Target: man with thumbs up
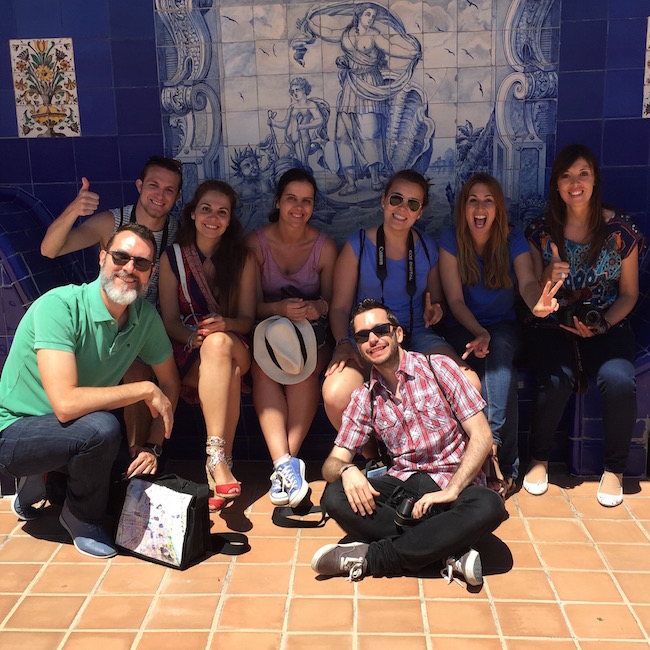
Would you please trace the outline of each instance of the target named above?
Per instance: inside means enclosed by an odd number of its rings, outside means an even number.
[[[90,181],[84,176],[78,195],[50,225],[41,244],[41,252],[45,257],[53,258],[98,244],[103,250],[110,236],[120,225],[130,222],[145,226],[153,232],[158,249],[158,256],[174,241],[179,224],[178,220],[170,218],[169,213],[180,196],[182,184],[182,164],[177,160],[153,155],[147,161],[135,184],[140,196],[136,204],[96,213],[100,197],[90,189]],[[157,305],[158,259],[145,299]],[[90,217],[74,228],[77,218]]]

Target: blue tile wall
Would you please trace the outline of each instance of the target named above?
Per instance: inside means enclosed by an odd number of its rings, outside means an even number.
[[[79,105],[81,113],[82,136],[113,135],[117,134],[117,117],[115,103],[115,96],[113,88],[89,88],[79,97]]]
[[[605,68],[606,53],[607,21],[603,20],[595,21],[584,21],[566,22],[561,25],[560,71],[588,70],[597,70]]]
[[[62,19],[61,0],[49,0],[45,2],[41,0],[14,0],[12,3],[16,32],[11,38],[32,38],[55,37],[64,37]],[[6,8],[3,5],[3,21]]]
[[[617,18],[647,17],[650,13],[648,2],[648,0],[611,0],[610,3],[609,15],[610,19]],[[579,4],[579,0],[575,1]]]
[[[569,121],[558,121],[556,135],[556,147],[558,151],[565,146],[577,142],[583,143],[591,149],[599,160],[601,159],[602,147],[602,137],[603,127],[602,120],[598,119],[581,119]],[[552,160],[547,164],[552,165]]]
[[[608,16],[608,10],[609,0],[591,0],[587,3],[583,0],[563,0],[561,16],[563,21],[583,20],[593,20],[606,19]]]
[[[109,4],[110,23],[111,33],[115,38],[153,39],[154,35],[153,2],[139,0],[135,2],[132,0],[111,0]]]
[[[647,165],[650,152],[650,120],[638,118],[634,119],[606,120],[604,127],[604,144],[601,162],[603,166]]]
[[[636,45],[640,43],[645,43],[647,28],[647,18],[624,19],[610,20],[608,26],[607,49],[607,69],[630,68],[644,69],[645,58]],[[647,15],[650,15],[650,3],[647,3]]]
[[[162,133],[160,110],[160,94],[157,86],[148,88],[115,88],[118,134],[143,134]]]
[[[604,117],[637,117],[639,113],[639,108],[642,104],[643,94],[643,79],[644,75],[643,68],[633,70],[608,70],[605,79],[605,94]]]
[[[154,40],[113,40],[112,45],[112,55],[115,87],[136,87],[141,85],[143,79],[155,80],[157,76],[157,66]]]
[[[74,181],[75,177],[73,145],[74,138],[49,138],[45,139],[28,139],[32,171],[32,178],[35,183],[58,182],[67,182]]]
[[[108,0],[65,0],[62,4],[62,24],[65,35],[74,39],[108,38],[110,34]]]
[[[31,183],[32,176],[30,166],[28,144],[27,140],[11,139],[2,139],[2,155],[0,155],[0,179],[3,184],[14,184]]]
[[[86,176],[92,183],[93,179],[102,180],[120,181],[120,166],[118,140],[116,136],[110,137],[80,138],[74,140],[74,147],[76,178]]]
[[[79,87],[84,89],[95,88],[106,88],[111,89],[113,85],[113,68],[111,42],[107,39],[75,39],[73,42],[76,74]]]
[[[559,83],[558,120],[569,119],[588,119],[601,117],[603,113],[605,82],[605,71],[594,71],[560,72],[559,77]]]

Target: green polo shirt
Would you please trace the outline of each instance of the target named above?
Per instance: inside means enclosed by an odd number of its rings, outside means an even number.
[[[26,312],[18,327],[0,378],[0,432],[21,417],[52,414],[52,408],[42,385],[37,362],[37,349],[59,350],[75,353],[79,386],[90,387],[116,386],[137,356],[150,366],[162,363],[172,355],[172,348],[159,315],[151,304],[140,298],[128,306],[128,320],[120,332],[118,324],[108,311],[101,299],[99,278],[90,284],[70,285],[53,289],[37,299]]]

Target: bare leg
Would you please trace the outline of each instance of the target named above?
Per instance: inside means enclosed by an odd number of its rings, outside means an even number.
[[[129,447],[145,443],[148,439],[152,421],[150,410],[144,402],[141,401],[123,408],[127,440]],[[129,368],[122,379],[122,383],[126,384],[152,380],[152,370],[150,366],[136,359]]]
[[[332,425],[338,430],[341,426],[343,413],[349,403],[352,392],[363,384],[364,376],[359,368],[355,363],[347,364],[341,372],[335,372],[325,378],[322,389],[324,404],[326,413]]]

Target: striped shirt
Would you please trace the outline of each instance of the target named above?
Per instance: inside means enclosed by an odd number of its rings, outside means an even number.
[[[388,473],[404,481],[416,471],[426,472],[444,490],[461,462],[468,438],[459,423],[482,411],[486,403],[452,360],[442,355],[431,355],[430,360],[436,375],[434,379],[425,355],[404,351],[396,376],[399,382],[400,400],[389,390],[377,370],[372,368],[369,381],[353,392],[350,403],[344,412],[342,424],[334,444],[358,454],[371,436],[379,438],[386,446],[393,463]]]

